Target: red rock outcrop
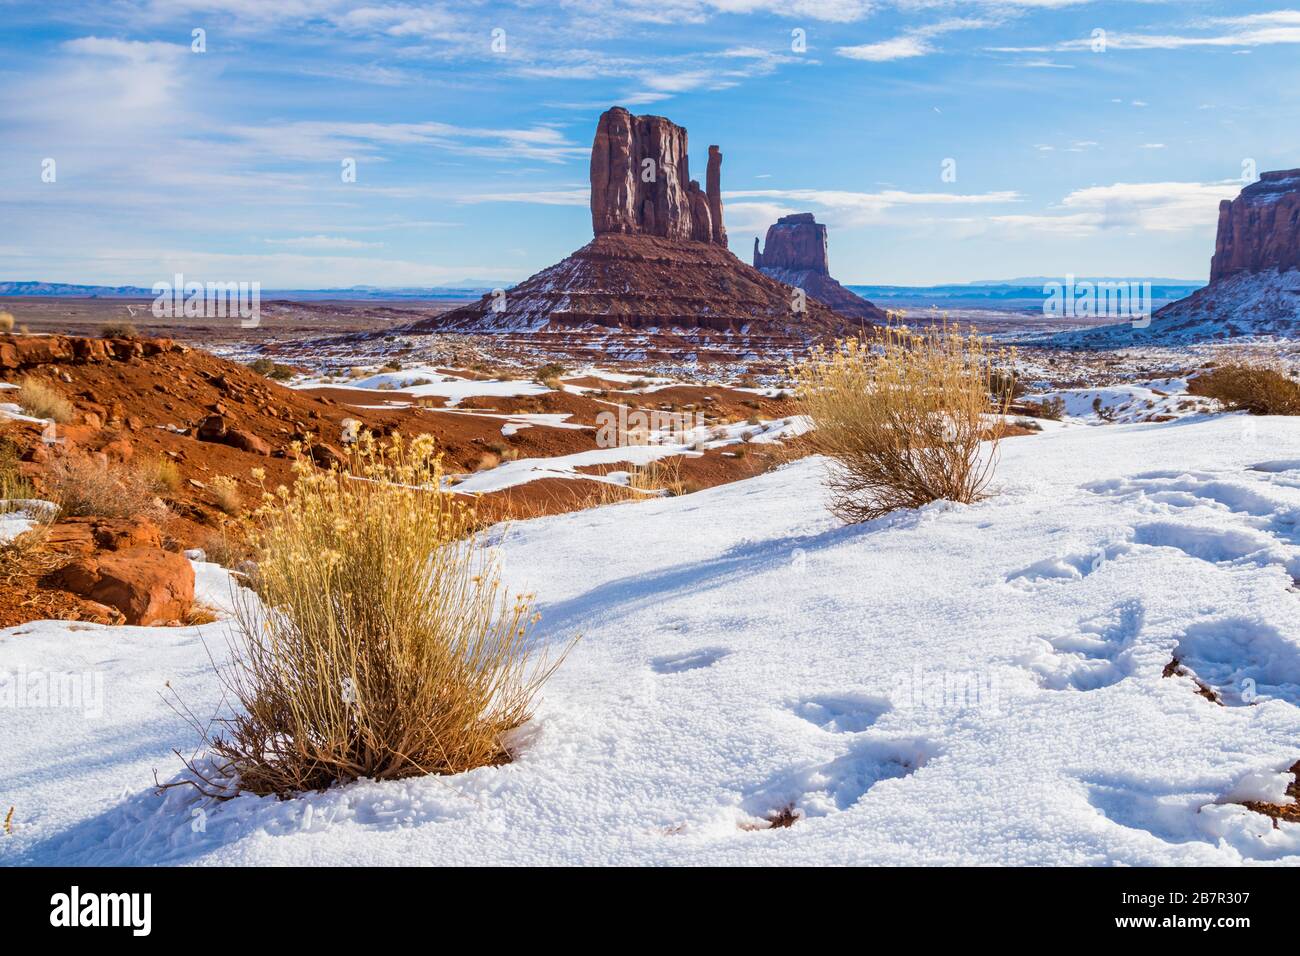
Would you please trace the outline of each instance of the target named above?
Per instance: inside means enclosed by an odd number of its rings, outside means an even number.
[[[723,218],[720,178],[721,173],[722,155],[718,145],[709,145],[706,173],[706,191],[711,220],[713,242],[726,248],[728,244]]]
[[[51,364],[81,364],[97,362],[126,361],[135,358],[149,357],[169,352],[187,352],[187,348],[168,339],[97,339],[58,335],[42,336],[0,335],[0,370],[10,371]]]
[[[195,577],[191,563],[181,555],[151,547],[133,547],[75,559],[58,572],[59,583],[69,591],[122,612],[128,624],[146,625],[181,620],[193,605]]]
[[[756,237],[754,268],[779,269],[797,271],[808,271],[829,275],[827,230],[825,225],[816,223],[812,213],[801,213],[782,217],[767,230],[764,250],[760,254]]]
[[[1212,260],[1210,282],[1214,283],[1238,273],[1285,272],[1300,268],[1300,169],[1264,172],[1258,181],[1244,188],[1236,199],[1221,201],[1215,253]]]
[[[592,220],[594,235],[619,234],[645,235],[726,244],[722,218],[720,178],[721,154],[716,146],[710,147],[706,192],[689,175],[687,131],[661,116],[636,116],[617,106],[601,115],[593,142],[590,166]]]
[[[757,237],[754,249],[754,267],[770,277],[791,286],[802,289],[810,297],[844,315],[874,322],[884,321],[886,317],[878,307],[849,291],[829,275],[827,227],[817,223],[812,213],[800,213],[782,217],[768,229],[764,249],[760,250]]]
[[[680,346],[694,356],[750,355],[755,349],[772,348],[788,351],[812,340],[850,334],[860,328],[862,320],[883,321],[886,315],[843,289],[838,300],[849,308],[843,312],[804,287],[805,295],[739,260],[727,247],[721,192],[721,150],[709,147],[705,189],[689,177],[686,130],[659,116],[635,116],[617,106],[600,115],[591,156],[591,210],[595,239],[560,262],[532,276],[503,293],[400,328],[408,335],[449,331],[540,337],[560,332],[570,339],[632,332],[639,340],[630,351],[643,355]]]

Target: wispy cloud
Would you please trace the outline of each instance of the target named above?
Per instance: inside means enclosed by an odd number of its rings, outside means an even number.
[[[841,57],[872,62],[886,62],[924,56],[937,52],[938,48],[933,41],[938,36],[959,31],[986,29],[996,25],[996,21],[972,18],[944,20],[940,22],[910,29],[899,36],[866,44],[836,47],[836,53]]]
[[[1252,47],[1300,43],[1300,10],[1279,10],[1271,12],[1231,17],[1205,18],[1188,24],[1189,30],[1198,32],[1163,33],[1107,32],[1104,37],[1106,51],[1172,50],[1203,47]],[[1094,50],[1096,38],[1090,36],[1061,41],[1053,44],[1033,46],[1002,46],[988,48],[995,52],[1085,52]]]
[[[1236,197],[1242,186],[1240,182],[1203,183],[1191,182],[1158,182],[1154,183],[1118,183],[1075,190],[1065,196],[1053,212],[1042,214],[1016,214],[992,216],[988,222],[1021,230],[1052,235],[1082,235],[1117,229],[1157,233],[1169,233],[1210,226],[1217,221],[1219,201]]]

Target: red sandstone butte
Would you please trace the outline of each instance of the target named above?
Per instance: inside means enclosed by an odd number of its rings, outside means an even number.
[[[1284,272],[1300,268],[1300,169],[1264,172],[1258,181],[1244,188],[1236,199],[1221,201],[1215,251],[1211,267],[1211,283],[1239,273],[1257,273],[1274,270]]]

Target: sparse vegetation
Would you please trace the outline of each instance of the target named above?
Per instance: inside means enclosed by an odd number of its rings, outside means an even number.
[[[247,365],[251,370],[266,377],[279,381],[285,381],[291,379],[295,373],[292,367],[274,361],[268,358],[263,357],[255,360]]]
[[[23,475],[20,468],[20,460],[17,447],[8,439],[0,437],[0,512],[7,510],[3,502],[7,500],[19,500],[32,499],[37,497],[34,487]]]
[[[227,515],[236,515],[243,506],[242,494],[237,481],[229,476],[219,476],[212,479],[208,484],[208,489],[212,494],[219,509]]]
[[[1053,396],[1038,402],[1027,402],[1023,404],[1027,413],[1034,417],[1051,420],[1059,421],[1065,416],[1066,406],[1064,399],[1059,396]]]
[[[74,450],[51,460],[45,481],[53,499],[66,516],[98,516],[114,518],[128,518],[140,515],[159,517],[166,511],[157,498],[150,470],[95,459]]]
[[[17,398],[18,404],[26,414],[38,418],[51,420],[60,424],[70,422],[74,414],[73,405],[59,392],[37,379],[30,377],[20,380]]]
[[[834,511],[848,522],[868,521],[900,508],[915,508],[940,499],[968,503],[979,499],[993,471],[1011,391],[1004,379],[997,393],[994,375],[997,366],[1013,356],[989,352],[982,338],[937,325],[916,333],[903,326],[891,325],[872,331],[866,339],[845,339],[829,349],[820,347],[793,370],[799,401],[816,426],[808,438],[813,449],[833,459],[828,482]]]
[[[552,362],[543,365],[534,372],[534,380],[552,390],[559,390],[561,386],[560,377],[564,375],[566,370],[561,364]]]
[[[1188,380],[1188,394],[1216,399],[1230,410],[1246,411],[1256,415],[1300,415],[1300,384],[1276,368],[1259,362],[1231,362],[1213,368]]]
[[[15,324],[15,320],[13,315],[6,311],[0,311],[0,333],[9,333],[13,331]]]
[[[124,321],[114,321],[102,324],[99,331],[100,338],[111,339],[135,339],[139,337],[139,333],[132,323]]]
[[[221,677],[239,710],[217,721],[219,734],[207,738],[214,760],[247,791],[285,796],[363,777],[382,781],[432,773],[454,773],[510,760],[507,733],[530,719],[538,690],[560,660],[548,658],[535,642],[531,596],[510,594],[501,584],[497,567],[474,535],[474,513],[456,496],[441,490],[443,471],[429,438],[376,444],[367,434],[349,450],[345,466],[325,473],[304,462],[292,487],[283,489],[252,516],[250,540],[258,553],[258,587],[263,602],[241,601],[236,616],[242,634]],[[201,767],[190,764],[202,788],[212,783]]]
[[[161,455],[142,466],[151,487],[157,494],[174,493],[181,487],[181,477],[179,467],[172,459]]]

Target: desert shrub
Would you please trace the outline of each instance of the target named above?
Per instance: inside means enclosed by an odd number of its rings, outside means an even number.
[[[277,362],[265,357],[261,357],[248,364],[249,369],[263,376],[279,381],[284,381],[293,377],[294,371],[292,367]]]
[[[35,378],[27,377],[19,381],[19,388],[17,397],[19,406],[29,415],[37,418],[48,419],[60,424],[70,422],[74,414],[73,405],[59,392]]]
[[[128,518],[137,516],[162,517],[166,509],[157,498],[153,478],[147,469],[93,459],[76,451],[52,459],[45,478],[49,494],[67,516],[97,516],[115,518]]]
[[[165,456],[160,456],[140,466],[154,492],[160,494],[169,492],[174,493],[179,489],[181,482],[181,476],[179,468],[175,461]]]
[[[15,320],[13,315],[6,311],[0,311],[0,333],[9,333],[13,331],[15,324]]]
[[[134,339],[139,337],[139,333],[133,324],[123,321],[113,321],[101,325],[99,332],[101,338],[112,339]]]
[[[457,496],[442,490],[443,470],[428,438],[378,444],[366,436],[349,449],[344,466],[325,472],[301,461],[292,487],[279,489],[250,519],[250,541],[257,552],[259,601],[237,601],[238,634],[221,677],[238,710],[220,718],[208,744],[221,773],[237,776],[242,790],[284,796],[362,777],[384,780],[434,773],[453,773],[509,760],[508,732],[530,719],[538,690],[556,665],[538,646],[530,596],[512,595],[500,583],[497,566],[474,532],[474,512]],[[190,765],[205,780],[207,771]]]
[[[566,373],[565,367],[558,363],[551,362],[543,365],[536,370],[533,377],[535,381],[550,388],[559,388],[559,378]]]
[[[234,478],[227,476],[217,476],[208,482],[208,489],[212,494],[219,509],[227,515],[237,514],[243,505],[242,494],[238,484]]]
[[[0,437],[0,512],[7,510],[4,501],[33,499],[38,497],[34,488],[21,472],[18,448],[9,439]]]
[[[994,367],[990,373],[990,393],[996,399],[1005,394],[1009,394],[1012,400],[1018,399],[1027,392],[1027,388],[1012,371]]]
[[[382,371],[394,372],[402,370],[402,363],[396,359],[391,359],[382,366]]]
[[[1064,416],[1066,409],[1066,404],[1062,396],[1054,396],[1037,402],[1031,401],[1023,403],[1027,413],[1038,418],[1060,421]]]
[[[1300,384],[1277,369],[1265,364],[1249,362],[1232,362],[1215,367],[1189,380],[1188,394],[1217,399],[1230,410],[1243,410],[1256,415],[1300,415]]]
[[[821,346],[792,370],[803,411],[810,416],[816,429],[807,437],[813,449],[831,459],[828,481],[834,512],[848,522],[869,520],[901,508],[915,508],[939,499],[967,503],[978,500],[992,474],[1010,400],[1010,389],[994,393],[995,365],[1014,356],[989,352],[983,340],[937,324],[920,333],[892,325],[873,329],[865,339],[847,339],[828,349]]]
[[[236,569],[245,562],[255,560],[255,553],[248,539],[248,527],[241,521],[229,521],[223,519],[217,528],[209,532],[197,541],[197,545],[204,553],[207,561],[215,563],[227,569]]]

